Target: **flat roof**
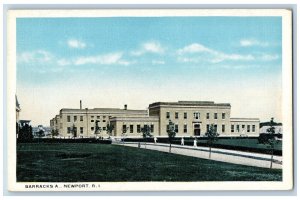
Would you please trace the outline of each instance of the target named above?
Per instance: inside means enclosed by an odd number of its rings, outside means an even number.
[[[248,121],[260,121],[259,118],[230,118],[230,122],[234,122],[243,121],[243,122]]]
[[[139,117],[131,116],[126,116],[122,117],[112,117],[111,116],[110,121],[139,121],[143,122],[148,121],[157,121],[158,123],[159,119],[159,116],[143,116]]]
[[[213,101],[180,101],[176,102],[156,102],[149,105],[149,109],[150,107],[163,106],[226,106],[230,107],[231,106],[230,103],[216,103]]]
[[[86,108],[82,109],[63,108],[59,111],[66,112],[76,112],[81,113],[79,112],[86,113],[84,112],[88,111],[88,113],[97,112],[104,112],[109,113],[107,112],[116,113],[121,113],[119,112],[124,113],[128,112],[131,113],[148,113],[148,110],[136,110],[128,109],[124,110],[126,109],[116,108],[94,108],[90,109]]]

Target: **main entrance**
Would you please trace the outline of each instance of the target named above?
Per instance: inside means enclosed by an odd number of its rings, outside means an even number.
[[[200,124],[194,124],[194,135],[196,136],[200,136],[201,133]]]

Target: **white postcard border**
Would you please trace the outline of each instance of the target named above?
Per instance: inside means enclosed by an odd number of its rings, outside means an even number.
[[[8,11],[7,32],[7,105],[8,159],[8,186],[10,191],[171,191],[175,191],[228,190],[291,190],[293,187],[293,152],[292,93],[292,30],[291,11],[283,9],[186,9],[99,9],[97,10],[12,10]],[[283,130],[285,130],[283,145],[283,164],[282,168],[283,176],[283,182],[262,181],[244,182],[105,182],[59,183],[50,183],[40,182],[28,183],[16,182],[16,138],[14,133],[16,132],[15,121],[16,68],[16,18],[37,17],[117,17],[126,16],[134,17],[149,16],[209,16],[282,16],[282,58],[282,98]],[[34,185],[46,186],[41,188],[25,188],[26,185]],[[82,187],[70,188],[67,186],[74,184],[81,184]],[[88,183],[87,187],[82,186]]]

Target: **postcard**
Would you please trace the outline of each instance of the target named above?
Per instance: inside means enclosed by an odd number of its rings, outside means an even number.
[[[285,9],[116,9],[66,10],[9,10],[7,16],[7,87],[8,185],[10,191],[187,191],[220,190],[291,190],[293,186],[292,60],[292,11]]]

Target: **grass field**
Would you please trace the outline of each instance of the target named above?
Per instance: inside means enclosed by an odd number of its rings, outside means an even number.
[[[231,164],[167,153],[123,146],[104,144],[50,144],[26,143],[17,145],[17,181],[24,182],[38,181],[43,182],[83,182],[87,181],[91,182],[114,181],[282,181],[282,170],[261,168]]]

